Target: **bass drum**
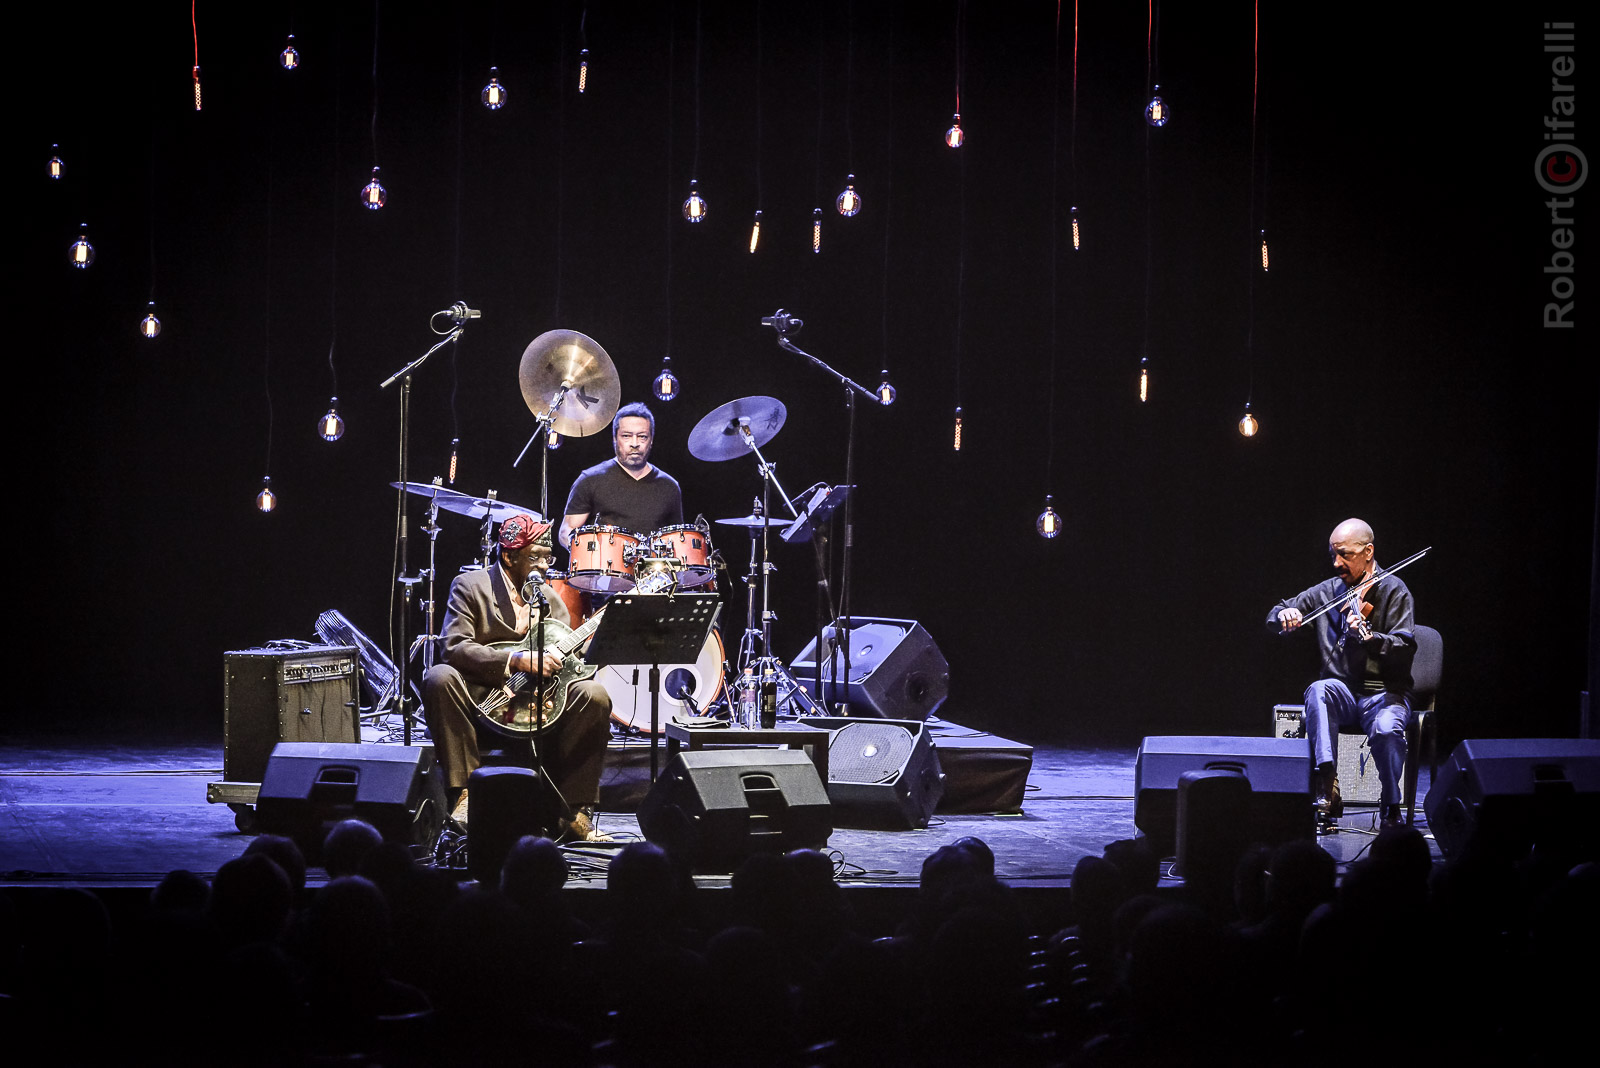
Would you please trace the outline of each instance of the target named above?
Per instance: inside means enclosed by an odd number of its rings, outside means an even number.
[[[661,691],[659,697],[659,722],[664,726],[674,715],[691,716],[696,715],[685,702],[669,695],[667,691],[679,680],[683,681],[698,706],[703,709],[721,694],[724,683],[724,650],[718,629],[713,628],[694,664],[661,665]],[[649,688],[649,670],[647,666],[603,667],[593,678],[607,690],[612,700],[612,720],[622,726],[649,734],[651,722],[651,698]]]

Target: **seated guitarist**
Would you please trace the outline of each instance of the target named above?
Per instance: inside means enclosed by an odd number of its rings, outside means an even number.
[[[533,663],[527,650],[492,649],[491,644],[525,639],[537,608],[522,599],[524,584],[536,572],[542,577],[553,561],[551,525],[520,513],[501,524],[496,565],[458,575],[452,582],[442,631],[443,661],[428,670],[423,681],[424,713],[458,821],[466,819],[465,786],[480,762],[476,724],[477,704],[517,670],[552,676],[561,668],[560,659],[544,651],[541,663]],[[535,747],[545,773],[574,811],[565,835],[570,841],[595,839],[593,815],[609,733],[610,698],[604,688],[591,680],[571,683],[565,707],[556,721],[536,736]],[[570,626],[569,613],[553,587],[542,586],[549,619]]]

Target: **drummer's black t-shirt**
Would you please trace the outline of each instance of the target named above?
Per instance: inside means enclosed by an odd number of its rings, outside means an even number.
[[[644,478],[634,479],[612,458],[583,471],[572,486],[564,515],[589,514],[585,524],[601,524],[619,526],[642,535],[647,535],[666,526],[683,523],[681,489],[676,480],[655,466]]]

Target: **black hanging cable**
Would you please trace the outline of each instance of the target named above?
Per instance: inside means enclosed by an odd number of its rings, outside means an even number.
[[[329,292],[330,340],[328,351],[328,363],[331,387],[330,395],[336,397],[338,392],[335,364],[335,354],[337,339],[337,307],[339,222],[341,211],[337,208],[342,198],[341,146],[342,97],[337,63],[342,37],[339,30],[339,20],[335,17],[334,60],[333,69],[334,105],[332,133],[333,160],[332,175],[333,197],[331,202],[334,206],[331,226]]]
[[[962,349],[965,260],[966,252],[966,163],[968,152],[962,152],[958,166],[958,238],[955,323],[954,332],[954,368],[953,373],[955,416],[953,451],[961,452],[963,430]],[[959,100],[963,77],[966,0],[958,0],[956,35],[957,75],[957,95]]]
[[[889,384],[889,291],[892,214],[892,185],[894,138],[894,26],[891,18],[888,33],[888,56],[886,68],[887,91],[887,120],[885,126],[885,166],[883,178],[883,216],[884,220],[883,263],[881,275],[880,306],[881,315],[882,383]],[[887,391],[884,386],[880,386],[880,402]]]
[[[824,48],[825,38],[825,18],[822,7],[818,6],[816,51],[818,59],[817,114],[814,172],[813,249],[820,252],[820,228],[821,224],[823,139],[825,116],[825,88],[826,60]]]
[[[1053,43],[1051,175],[1050,244],[1050,335],[1047,404],[1047,444],[1044,494],[1048,502],[1053,492],[1053,462],[1055,450],[1055,409],[1057,366],[1059,359],[1059,311],[1060,295],[1058,273],[1059,249],[1059,203],[1058,190],[1059,168],[1059,93],[1061,0],[1057,0]]]
[[[381,6],[381,0],[374,0],[373,43],[371,74],[371,112],[370,135],[372,154],[372,162],[375,167],[379,165],[378,153],[377,130],[379,99],[378,60]]]
[[[675,83],[675,41],[673,7],[669,6],[667,11],[668,63],[668,81],[666,97],[666,171],[667,201],[669,205],[675,200],[673,110]],[[665,356],[670,358],[672,349],[672,311],[673,240],[677,229],[677,221],[670,211],[667,216],[667,228],[665,252],[666,268],[664,274],[665,332]]]
[[[462,209],[464,178],[464,118],[468,90],[466,81],[464,49],[465,25],[457,21],[457,64],[456,157],[453,220],[452,296],[458,300],[462,299],[461,276],[462,227]],[[455,480],[460,436],[458,398],[460,383],[459,360],[462,332],[451,347],[451,379],[450,404],[452,448],[448,481],[453,484]]]
[[[1143,324],[1143,339],[1140,368],[1139,398],[1141,402],[1147,401],[1150,337],[1150,301],[1153,265],[1151,154],[1151,126],[1147,121],[1144,136],[1143,177],[1144,181],[1145,261],[1142,316]],[[1152,84],[1157,21],[1154,0],[1149,0],[1147,7],[1147,91]]]
[[[1262,202],[1258,205],[1256,180],[1257,171],[1258,117],[1260,83],[1259,60],[1259,0],[1254,4],[1252,105],[1251,110],[1251,139],[1249,201],[1251,241],[1257,236],[1258,220],[1261,245],[1259,250],[1261,270],[1266,272],[1268,264],[1265,233],[1264,182],[1263,178]],[[1239,425],[1244,436],[1253,436],[1258,423],[1252,412],[1254,375],[1254,342],[1256,271],[1253,248],[1252,256],[1247,262],[1247,334],[1245,348],[1247,379],[1247,393],[1245,409]]]
[[[555,215],[555,246],[553,311],[555,322],[562,322],[563,270],[566,258],[564,254],[564,232],[565,122],[567,110],[567,81],[565,75],[566,46],[564,32],[558,42],[557,78],[558,86],[557,135],[555,167],[556,180]]]

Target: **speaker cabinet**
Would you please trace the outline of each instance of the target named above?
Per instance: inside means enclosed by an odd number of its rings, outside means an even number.
[[[641,806],[637,819],[646,838],[687,859],[696,871],[730,872],[751,853],[825,847],[833,828],[830,800],[816,769],[803,752],[773,749],[684,750],[671,759]]]
[[[556,788],[540,772],[524,767],[479,767],[471,773],[468,785],[468,869],[473,878],[486,885],[496,885],[506,856],[521,837],[528,835],[555,837],[566,809]]]
[[[824,647],[831,647],[835,637],[842,641],[841,629],[849,633],[850,671],[847,681],[841,650],[835,647],[832,657],[822,664],[822,685],[829,699],[821,702],[828,709],[847,700],[852,715],[922,721],[935,713],[949,694],[949,664],[926,631],[916,621],[852,616],[843,629],[831,624],[823,632]],[[790,664],[791,672],[806,691],[816,698],[816,642],[814,638]],[[832,684],[837,669],[838,689]]]
[[[355,743],[359,741],[359,684],[355,647],[324,646],[296,649],[258,648],[225,652],[224,705],[224,780],[231,782],[261,782],[274,746],[281,742],[322,742]]]
[[[414,847],[414,853],[430,853],[446,815],[443,776],[435,764],[432,747],[337,743],[279,743],[269,757],[257,800],[256,818],[259,831],[293,837],[310,862],[320,862],[323,839],[334,824],[346,818],[358,818],[375,826],[387,841],[397,841]]]
[[[1235,771],[1245,776],[1251,788],[1250,841],[1271,844],[1314,834],[1315,826],[1310,791],[1311,760],[1308,744],[1303,740],[1281,738],[1208,736],[1160,736],[1143,738],[1135,761],[1135,823],[1159,854],[1170,854],[1176,845],[1177,793],[1180,776],[1187,771]]]
[[[1335,731],[1333,737],[1336,768],[1342,800],[1347,804],[1363,804],[1378,805],[1381,801],[1381,784],[1376,760],[1370,749],[1370,741],[1364,734]],[[1278,737],[1306,738],[1304,706],[1299,704],[1274,705],[1274,735]]]
[[[1600,741],[1572,739],[1468,739],[1459,743],[1437,775],[1423,803],[1429,826],[1446,856],[1462,848],[1475,835],[1495,849],[1516,856],[1537,842],[1579,851],[1573,859],[1600,859]]]
[[[1179,778],[1176,803],[1176,862],[1172,871],[1191,883],[1202,884],[1214,891],[1225,887],[1231,897],[1233,872],[1251,842],[1253,793],[1249,780],[1238,770],[1184,771]]]
[[[827,793],[834,807],[834,826],[879,829],[925,828],[944,793],[945,779],[936,749],[924,724],[914,720],[883,720],[836,717],[803,718],[803,725],[830,730]]]

